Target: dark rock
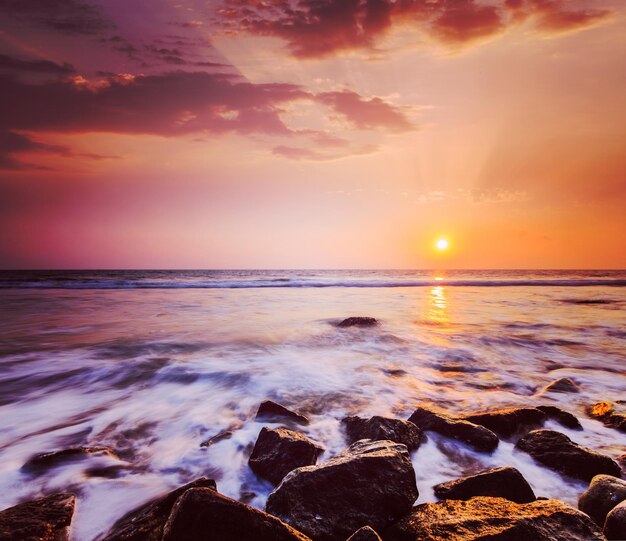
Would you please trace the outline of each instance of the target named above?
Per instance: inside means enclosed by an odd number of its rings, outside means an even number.
[[[424,438],[422,431],[412,422],[397,419],[374,416],[369,419],[366,419],[355,416],[343,418],[342,422],[345,428],[349,443],[353,443],[361,439],[382,440],[388,440],[406,445],[410,451],[419,448]]]
[[[463,419],[468,421],[485,427],[502,437],[509,438],[528,429],[541,426],[546,418],[546,414],[537,408],[529,407],[527,408],[512,408],[504,409],[483,413],[464,416]]]
[[[279,484],[286,474],[299,467],[314,465],[324,449],[305,436],[295,431],[280,428],[276,429],[271,429],[264,427],[260,432],[249,460],[249,466],[259,476],[275,484]]]
[[[542,391],[543,392],[571,393],[578,393],[579,389],[578,385],[570,378],[564,377],[556,380],[547,385]]]
[[[261,403],[258,410],[255,418],[257,421],[268,422],[279,422],[292,421],[297,423],[306,425],[309,424],[309,419],[305,416],[290,410],[283,406],[275,402],[269,400]]]
[[[604,534],[608,540],[622,540],[626,539],[626,502],[622,502],[612,509],[607,516],[604,526]]]
[[[194,488],[206,488],[217,491],[215,481],[204,478],[200,478],[188,484],[182,486],[131,511],[116,522],[107,534],[98,538],[102,541],[162,541],[163,530],[174,504],[179,497],[188,490]]]
[[[383,533],[384,541],[593,541],[605,541],[602,533],[589,517],[573,508],[557,500],[545,500],[519,504],[501,498],[477,497],[466,501],[452,500],[444,500],[440,502],[418,505],[409,514]]]
[[[0,512],[0,540],[5,541],[69,541],[69,530],[75,507],[75,495],[67,493],[59,493],[10,507]]]
[[[266,510],[318,541],[343,540],[358,529],[366,525],[380,530],[409,511],[418,494],[413,467],[406,446],[389,441],[376,441],[362,440],[352,445],[345,451],[323,464],[296,469],[287,475],[279,486],[268,497]]]
[[[233,541],[310,541],[310,539],[273,516],[226,497],[208,488],[193,488],[184,492],[175,503],[163,532],[162,541]]]
[[[117,455],[111,448],[102,446],[84,446],[54,451],[36,455],[30,458],[21,468],[24,472],[35,475],[39,475],[48,470],[70,463],[88,458],[92,456],[107,456],[111,458],[118,459]]]
[[[621,472],[619,465],[610,457],[576,444],[568,437],[560,432],[549,430],[535,430],[525,436],[517,442],[516,447],[530,454],[534,459],[548,467],[564,474],[590,482],[595,475],[604,474],[619,476]]]
[[[531,487],[518,470],[512,467],[500,467],[469,476],[436,485],[434,489],[435,495],[441,499],[467,500],[476,496],[487,496],[504,498],[517,503],[526,503],[536,500],[535,495]]]
[[[493,432],[486,428],[464,420],[453,418],[441,413],[422,407],[418,407],[408,419],[422,430],[427,431],[433,431],[468,444],[478,451],[487,452],[493,451],[498,445],[499,441],[497,436]]]
[[[592,480],[588,488],[580,497],[578,503],[579,509],[589,515],[599,526],[603,526],[607,515],[615,506],[626,499],[626,481],[620,479],[609,475],[597,475]]]
[[[622,432],[626,432],[626,414],[622,413],[614,413],[606,417],[604,421],[607,426],[618,430]]]
[[[379,535],[372,528],[368,526],[364,526],[358,530],[347,539],[347,541],[382,541]]]
[[[576,429],[582,429],[582,426],[576,416],[555,406],[549,405],[539,405],[537,408],[549,417],[567,428]]]
[[[372,317],[356,316],[347,318],[338,323],[337,326],[341,328],[350,327],[371,327],[376,326],[380,323],[374,318]]]
[[[217,442],[232,438],[233,432],[228,430],[227,431],[223,431],[209,438],[201,443],[199,447],[209,447]]]

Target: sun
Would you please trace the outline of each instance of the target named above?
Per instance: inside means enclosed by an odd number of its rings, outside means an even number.
[[[449,246],[449,241],[444,238],[440,238],[442,239],[438,239],[435,243],[435,247],[440,251],[444,251],[447,250]]]

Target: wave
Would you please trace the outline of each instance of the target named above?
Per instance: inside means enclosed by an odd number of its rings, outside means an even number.
[[[266,280],[201,280],[191,281],[169,280],[164,281],[154,280],[99,280],[5,281],[0,281],[0,289],[244,289],[267,288],[375,288],[427,287],[578,287],[599,286],[626,287],[626,279],[524,279],[504,280],[500,279],[484,280],[455,279],[447,280],[330,280],[319,281],[312,280],[270,279]],[[581,304],[608,304],[608,302],[593,299],[586,301],[574,301]]]

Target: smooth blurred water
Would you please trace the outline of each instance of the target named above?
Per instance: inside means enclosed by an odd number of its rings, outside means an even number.
[[[579,416],[585,431],[571,431],[551,422],[547,426],[562,431],[581,444],[617,457],[626,451],[626,436],[584,416],[583,405],[600,400],[619,401],[626,395],[625,339],[626,273],[617,271],[458,271],[442,273],[427,271],[136,271],[56,272],[0,273],[0,508],[52,491],[73,490],[80,496],[73,531],[77,541],[90,541],[130,509],[161,492],[203,475],[217,479],[219,491],[262,508],[272,486],[251,474],[246,461],[262,424],[253,421],[257,406],[264,399],[273,399],[309,415],[313,422],[301,430],[327,448],[322,461],[347,447],[339,420],[347,414],[409,416],[415,404],[431,404],[458,414],[514,405],[555,404]],[[433,500],[432,485],[495,465],[513,464],[524,473],[537,493],[574,503],[585,485],[539,466],[504,441],[493,455],[479,454],[465,446],[433,435],[413,456],[421,501]],[[96,457],[58,468],[36,478],[19,470],[33,454],[78,445],[108,445],[117,450],[121,458]],[[332,324],[353,314],[377,317],[381,326],[367,329],[339,329]],[[542,386],[565,375],[580,383],[579,394],[540,393]],[[233,437],[202,449],[199,443],[225,429],[233,430]],[[93,468],[122,466],[113,479]]]

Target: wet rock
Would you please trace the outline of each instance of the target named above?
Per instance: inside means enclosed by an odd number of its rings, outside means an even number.
[[[452,500],[444,500],[440,502],[418,505],[406,516],[382,533],[385,541],[563,541],[603,541],[604,538],[600,530],[588,516],[557,500],[544,500],[521,504],[515,503],[502,498],[484,497],[477,497],[466,501]]]
[[[69,541],[69,530],[75,507],[75,495],[67,493],[59,493],[13,506],[0,512],[0,540],[5,541]]]
[[[622,413],[614,413],[607,417],[604,421],[606,425],[622,432],[626,432],[626,414]]]
[[[278,485],[286,474],[299,467],[314,465],[324,449],[300,433],[286,429],[272,429],[264,427],[260,432],[249,460],[249,466],[257,475]]]
[[[209,447],[214,444],[224,440],[232,438],[233,432],[228,430],[227,431],[223,431],[209,438],[201,443],[199,447]]]
[[[600,420],[604,420],[606,418],[614,412],[614,406],[609,402],[603,401],[605,402],[599,402],[589,405],[585,407],[585,411],[589,417]]]
[[[535,460],[556,471],[569,476],[590,482],[595,475],[604,474],[619,476],[621,472],[619,465],[610,457],[576,444],[566,435],[556,431],[548,430],[535,430],[525,436],[517,442],[516,447],[532,456]]]
[[[359,528],[367,525],[380,530],[409,511],[418,494],[413,467],[406,446],[389,441],[376,441],[362,440],[352,445],[345,451],[323,464],[296,469],[287,475],[279,486],[268,497],[266,510],[318,541],[344,540]]]
[[[370,327],[377,326],[379,323],[375,318],[371,317],[358,316],[355,316],[344,319],[336,325],[341,328],[352,327]]]
[[[497,436],[493,432],[486,428],[465,420],[457,419],[424,407],[418,407],[408,419],[422,430],[427,431],[433,431],[468,444],[478,451],[487,452],[493,451],[498,445],[499,441]]]
[[[374,416],[369,419],[366,419],[355,416],[350,416],[342,420],[348,439],[350,444],[362,439],[381,440],[388,440],[406,445],[410,451],[418,448],[424,439],[424,434],[416,425],[411,422],[397,419]]]
[[[208,488],[193,488],[184,492],[175,503],[163,532],[162,541],[233,541],[311,541],[308,537],[273,516],[226,497]]]
[[[588,488],[580,497],[578,503],[579,509],[589,515],[599,526],[603,526],[607,515],[615,506],[626,499],[626,481],[620,479],[609,475],[597,475],[592,480]]]
[[[556,380],[547,385],[541,392],[571,393],[578,393],[579,389],[578,385],[570,378],[564,377]]]
[[[368,526],[364,526],[358,530],[347,539],[347,541],[382,541],[379,535],[372,528]]]
[[[582,429],[582,426],[576,416],[555,406],[549,405],[541,405],[536,408],[548,416],[547,417],[556,421],[567,428],[576,429]]]
[[[622,502],[612,509],[607,516],[604,526],[603,532],[608,540],[622,540],[626,539],[626,502]]]
[[[527,408],[512,408],[504,409],[483,413],[464,416],[463,419],[485,427],[502,437],[509,438],[531,428],[535,428],[541,426],[546,418],[546,414],[537,408],[529,407]]]
[[[30,458],[21,468],[24,472],[35,475],[39,475],[51,469],[73,462],[86,459],[92,456],[106,456],[115,459],[119,459],[118,455],[111,448],[102,446],[83,446],[54,451],[36,455]]]
[[[268,422],[280,422],[291,421],[305,425],[309,424],[309,419],[305,416],[291,410],[273,401],[269,400],[261,403],[258,410],[255,418],[257,421]]]
[[[531,487],[519,471],[512,467],[501,467],[492,469],[470,476],[439,484],[434,487],[435,496],[442,499],[467,500],[476,496],[487,496],[504,498],[517,503],[526,503],[536,500],[535,495]]]
[[[215,481],[204,478],[200,478],[190,483],[180,487],[133,510],[117,521],[106,535],[97,538],[101,541],[162,541],[163,530],[174,504],[180,496],[188,490],[194,488],[205,488],[217,491]]]

